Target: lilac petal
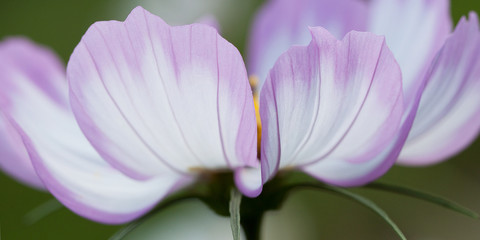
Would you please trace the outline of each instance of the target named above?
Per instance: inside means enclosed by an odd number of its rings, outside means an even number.
[[[415,98],[414,96],[421,84],[432,59],[441,47],[451,31],[452,27],[452,23],[450,15],[449,0],[373,0],[369,2],[369,13],[367,31],[380,35],[385,35],[386,41],[388,46],[392,51],[402,70],[403,86],[406,101],[409,106]]]
[[[3,86],[0,90],[1,96],[0,106],[2,114],[2,137],[12,136],[12,150],[22,153],[23,158],[12,164],[20,165],[20,161],[29,161],[29,171],[33,173],[31,163],[44,184],[53,195],[74,212],[90,219],[107,223],[120,223],[132,220],[150,209],[165,195],[186,183],[186,177],[175,174],[165,174],[145,182],[141,182],[128,178],[101,159],[98,154],[89,143],[78,126],[68,104],[68,87],[60,60],[49,51],[34,45],[26,40],[18,39],[12,39],[0,45],[0,80]],[[2,152],[6,146],[2,145]]]
[[[436,163],[446,159],[459,152],[471,143],[479,133],[480,129],[480,37],[477,14],[471,12],[469,20],[462,18],[456,28],[455,32],[450,36],[441,50],[437,55],[426,78],[428,82],[420,103],[419,109],[413,127],[406,144],[400,156],[399,163],[410,165],[423,165]]]
[[[396,159],[396,155],[376,162],[372,161],[397,139],[404,110],[400,69],[383,38],[369,33],[350,32],[342,41],[338,41],[323,28],[311,28],[313,39],[308,47],[293,47],[281,56],[271,71],[261,92],[262,146],[262,175],[264,183],[281,168],[309,168],[323,162],[340,162],[352,171],[362,172],[362,176],[352,176],[357,179],[372,173],[363,169],[372,169],[371,164],[377,166],[387,161],[390,167]],[[345,169],[333,167],[329,176],[324,176],[321,171],[307,171],[319,179],[327,179],[333,174],[344,178],[329,179],[331,183],[341,184],[350,176],[339,174]]]
[[[312,26],[322,26],[328,30],[340,39],[348,32],[352,30],[365,30],[367,22],[367,10],[365,2],[353,0],[302,0],[298,1],[286,0],[270,0],[260,11],[254,21],[250,38],[248,53],[248,61],[249,73],[257,75],[260,80],[260,86],[262,86],[269,71],[273,66],[279,56],[293,45],[307,45],[311,39],[310,33],[307,27]]]
[[[240,168],[235,171],[235,181],[236,185],[240,191],[246,196],[251,197],[257,197],[261,192],[263,188],[263,184],[262,180],[261,169],[259,166],[254,168]]]
[[[347,187],[358,186],[366,184],[380,177],[387,172],[397,159],[406,141],[416,115],[421,96],[424,89],[424,84],[422,84],[415,95],[411,106],[407,108],[403,116],[401,126],[396,137],[379,153],[375,156],[372,156],[371,159],[359,168],[347,161],[341,161],[331,158],[319,162],[302,168],[306,172],[316,177],[322,181],[327,183]]]
[[[63,65],[57,56],[48,49],[38,46],[26,39],[20,38],[10,38],[0,43],[0,83],[2,87],[0,90],[0,105],[4,108],[8,110],[14,107],[12,104],[12,98],[21,96],[21,89],[24,84],[28,84],[33,85],[50,97],[58,104],[66,106],[68,102],[66,96],[66,85],[64,69]],[[44,188],[42,183],[36,174],[34,170],[23,143],[16,131],[11,131],[12,127],[2,114],[0,118],[0,165],[2,169],[15,178],[27,184],[37,188]],[[63,86],[63,92],[59,91]]]
[[[42,135],[31,138],[24,133],[19,126],[15,127],[21,134],[35,168],[50,192],[62,203],[76,214],[92,220],[108,224],[121,224],[130,221],[143,215],[154,207],[164,197],[191,182],[192,180],[176,174],[166,174],[144,181],[135,180],[127,177],[109,165],[88,145],[89,151],[86,149],[88,142],[82,135],[72,136],[76,137],[75,144],[81,142],[85,149],[79,150],[77,146],[63,146],[56,142],[44,143]],[[30,135],[36,136],[29,131]]]
[[[0,167],[4,172],[23,183],[38,189],[45,189],[40,179],[37,175],[35,171],[19,134],[15,131],[11,131],[12,128],[6,118],[0,113],[0,132],[2,137],[0,139]]]
[[[50,50],[39,46],[24,38],[10,38],[0,44],[1,64],[5,69],[2,73],[2,78],[9,78],[2,83],[3,89],[8,89],[8,94],[14,94],[17,87],[17,81],[14,77],[20,78],[32,83],[56,102],[56,104],[67,106],[68,104],[67,92],[65,92],[66,81],[65,80],[65,69],[64,65],[59,58]],[[2,104],[9,104],[9,100],[3,97],[1,98]]]
[[[214,28],[200,24],[172,27],[142,8],[137,6],[124,22],[99,22],[92,25],[84,36],[72,55],[67,68],[67,77],[70,83],[71,98],[73,109],[81,128],[91,143],[104,158],[127,175],[139,179],[147,179],[166,172],[189,173],[204,169],[235,169],[256,164],[256,126],[253,102],[251,92],[242,58],[237,49],[220,36]]]
[[[2,105],[1,109],[11,125],[10,131],[18,131],[23,141],[38,175],[51,193],[61,202],[77,214],[96,221],[115,224],[129,221],[141,215],[150,209],[167,194],[183,185],[186,177],[173,173],[167,173],[146,181],[138,181],[127,177],[104,161],[93,148],[87,140],[76,123],[73,115],[69,108],[59,103],[31,81],[15,81],[15,93],[9,96],[9,106]],[[68,88],[65,83],[63,92],[67,92]]]

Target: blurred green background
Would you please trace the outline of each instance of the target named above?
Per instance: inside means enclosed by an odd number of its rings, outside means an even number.
[[[263,1],[245,0],[147,0],[140,1],[118,0],[87,0],[77,1],[55,0],[1,0],[0,5],[0,39],[14,35],[25,36],[51,48],[66,62],[69,56],[85,31],[95,21],[112,19],[123,20],[132,8],[139,5],[160,16],[172,24],[187,24],[206,14],[211,14],[217,17],[222,27],[222,35],[236,46],[244,53],[248,31],[253,15]],[[269,213],[265,220],[264,236],[269,239],[397,239],[392,230],[377,216],[353,202],[326,193],[309,191],[301,191],[293,194],[288,200],[282,210]],[[66,209],[61,209],[32,225],[26,225],[22,218],[31,210],[52,198],[48,193],[37,191],[22,185],[0,172],[0,239],[106,239],[121,227],[119,226],[108,226],[95,223],[77,216]],[[446,162],[431,167],[417,168],[394,167],[381,181],[405,185],[444,196],[480,212],[480,140],[478,140],[458,156]],[[387,193],[360,189],[356,191],[372,199],[385,209],[410,239],[435,239],[455,240],[480,239],[480,222],[423,202]],[[480,1],[466,0],[452,0],[452,15],[455,22],[470,11],[480,12]],[[184,215],[189,218],[189,211],[178,210],[163,214],[166,222],[173,215]]]

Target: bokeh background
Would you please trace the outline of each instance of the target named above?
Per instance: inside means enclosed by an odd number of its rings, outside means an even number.
[[[0,39],[10,36],[25,36],[54,50],[66,63],[71,53],[88,27],[95,21],[106,20],[123,20],[134,7],[140,5],[158,15],[171,24],[188,24],[205,15],[213,15],[219,20],[223,36],[244,53],[249,26],[256,11],[264,1],[246,0],[85,0],[77,1],[57,0],[0,0]],[[281,210],[269,213],[265,218],[263,233],[264,239],[368,239],[373,240],[398,239],[390,228],[377,216],[354,202],[327,193],[304,190],[293,193]],[[81,218],[64,208],[54,212],[34,224],[25,224],[24,217],[34,208],[52,199],[48,193],[31,189],[0,173],[0,239],[106,239],[122,227],[103,225]],[[398,184],[420,189],[447,197],[480,213],[480,139],[457,156],[443,163],[434,166],[419,168],[409,168],[396,166],[379,181]],[[410,239],[427,240],[431,239],[460,240],[480,239],[480,221],[467,218],[454,212],[416,200],[394,194],[362,189],[353,190],[368,197],[385,209]],[[171,234],[191,226],[200,226],[202,231],[225,231],[220,229],[229,228],[227,219],[217,218],[204,206],[198,202],[186,202],[173,207],[155,217],[130,237],[132,239],[144,238],[155,239],[176,239]],[[473,10],[480,14],[480,0],[452,0],[451,5],[453,19],[456,23],[461,16]],[[212,225],[206,226],[201,223],[205,218],[212,219]]]

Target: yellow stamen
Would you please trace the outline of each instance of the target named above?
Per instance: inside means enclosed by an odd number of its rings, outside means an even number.
[[[255,110],[257,126],[257,143],[258,155],[260,156],[261,136],[261,122],[259,108],[259,96],[257,86],[258,88],[258,77],[253,75],[249,77],[249,79],[250,85],[252,89],[253,94],[253,98]]]
[[[258,85],[258,81],[259,81],[257,76],[253,75],[249,76],[249,82],[253,93],[256,94],[258,89],[257,90]]]

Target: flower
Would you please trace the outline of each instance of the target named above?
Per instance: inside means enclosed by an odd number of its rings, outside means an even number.
[[[236,187],[247,196],[254,197],[260,194],[262,186],[277,170],[273,165],[300,168],[321,179],[339,185],[358,185],[375,179],[391,166],[391,157],[383,157],[384,149],[396,148],[397,131],[401,131],[404,108],[399,67],[383,38],[370,33],[352,32],[340,42],[322,28],[311,28],[312,40],[308,47],[293,47],[279,59],[267,80],[261,96],[262,132],[262,175],[257,157],[257,125],[252,94],[242,57],[236,48],[220,36],[214,28],[201,24],[172,27],[142,8],[137,6],[124,22],[111,21],[94,23],[88,30],[72,54],[67,67],[67,81],[50,82],[54,78],[47,78],[45,89],[33,84],[36,80],[20,81],[13,76],[5,81],[17,86],[18,91],[13,94],[1,93],[9,98],[10,104],[0,106],[12,128],[19,132],[39,176],[51,193],[65,205],[78,214],[93,220],[113,224],[126,222],[143,214],[171,193],[195,182],[200,176],[225,171],[234,171]],[[277,163],[276,149],[294,156]]]
[[[251,91],[241,56],[233,46],[218,35],[215,29],[209,26],[196,24],[178,27],[170,27],[159,18],[140,8],[135,8],[124,23],[116,22],[99,22],[91,26],[72,55],[67,68],[68,87],[65,79],[59,81],[47,72],[42,87],[35,84],[36,79],[19,79],[12,74],[1,81],[13,85],[17,91],[5,91],[1,94],[10,101],[0,106],[10,123],[21,135],[38,175],[51,193],[66,206],[81,216],[97,221],[114,224],[126,222],[142,215],[167,195],[191,183],[200,173],[207,171],[240,170],[244,167],[256,167],[256,125]],[[48,66],[57,64],[56,60],[42,62]]]
[[[446,159],[460,151],[476,138],[480,128],[480,104],[478,92],[479,82],[478,72],[480,61],[478,51],[479,45],[478,21],[475,13],[470,13],[470,20],[462,19],[452,34],[448,0],[375,0],[369,1],[347,0],[305,0],[293,2],[286,0],[271,0],[262,8],[253,24],[249,54],[250,72],[258,74],[262,80],[269,68],[273,66],[274,59],[285,51],[293,44],[306,44],[309,40],[307,26],[322,26],[339,37],[344,36],[348,31],[355,30],[371,32],[385,36],[387,44],[391,49],[401,68],[403,77],[403,92],[406,109],[400,135],[410,132],[398,160],[399,164],[414,165],[422,165],[435,163]],[[400,147],[406,138],[401,135],[398,139]],[[413,119],[416,113],[415,121],[412,128],[409,119]]]

